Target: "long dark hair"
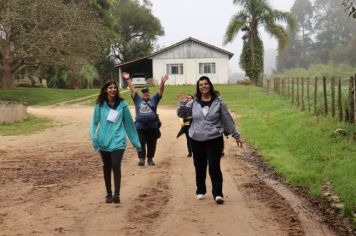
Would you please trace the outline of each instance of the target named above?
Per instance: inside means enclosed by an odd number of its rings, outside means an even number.
[[[209,77],[205,76],[201,76],[196,83],[196,93],[195,97],[196,97],[198,101],[202,101],[201,100],[202,95],[199,89],[199,82],[203,80],[206,80],[208,83],[210,87],[210,92],[209,90],[212,100],[213,100],[217,97],[217,93],[216,95],[213,85],[210,80]]]
[[[107,88],[111,85],[115,85],[117,89],[117,93],[115,97],[115,106],[119,105],[120,101],[124,100],[120,95],[119,88],[115,80],[109,80],[103,85],[100,91],[100,93],[97,98],[96,103],[100,105],[100,106],[103,105],[104,102],[108,102],[107,91],[106,93]]]

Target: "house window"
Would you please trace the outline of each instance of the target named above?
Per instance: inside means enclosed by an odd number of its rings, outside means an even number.
[[[215,74],[216,72],[215,67],[215,63],[199,63],[199,74]]]
[[[167,74],[183,74],[183,64],[167,64]]]

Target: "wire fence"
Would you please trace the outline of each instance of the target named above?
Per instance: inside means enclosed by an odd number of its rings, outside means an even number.
[[[329,78],[325,77],[316,77],[312,78],[306,77],[290,77],[282,78],[278,77],[263,79],[260,85],[266,90],[268,94],[274,93],[278,94],[291,102],[291,104],[303,111],[311,112],[319,116],[331,116],[341,121],[347,122],[356,125],[355,119],[356,117],[356,94],[355,90],[356,84],[356,74],[350,78],[332,77]]]

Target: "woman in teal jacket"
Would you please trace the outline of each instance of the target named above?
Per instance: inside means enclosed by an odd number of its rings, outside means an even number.
[[[135,125],[126,102],[123,98],[120,97],[118,87],[115,81],[108,81],[102,87],[94,108],[94,112],[90,127],[90,135],[94,149],[100,152],[103,163],[103,169],[105,185],[107,193],[106,200],[107,203],[120,203],[121,166],[122,157],[126,147],[126,135],[128,136],[133,146],[139,151],[141,151],[141,147]],[[113,195],[111,187],[111,169],[114,174],[114,182],[115,190]]]

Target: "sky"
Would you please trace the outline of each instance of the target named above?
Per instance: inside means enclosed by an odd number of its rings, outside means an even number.
[[[243,72],[238,65],[239,58],[242,48],[242,34],[238,34],[234,41],[226,45],[223,45],[223,37],[230,20],[232,16],[238,12],[239,8],[233,4],[233,0],[151,0],[152,4],[152,11],[155,16],[160,19],[161,24],[165,31],[165,35],[158,38],[157,44],[162,48],[170,45],[190,37],[192,37],[234,53],[234,55],[230,61],[230,72]],[[295,0],[269,0],[270,4],[277,9],[289,12]],[[277,46],[277,41],[263,32],[262,37],[266,52],[270,49],[276,50]]]

